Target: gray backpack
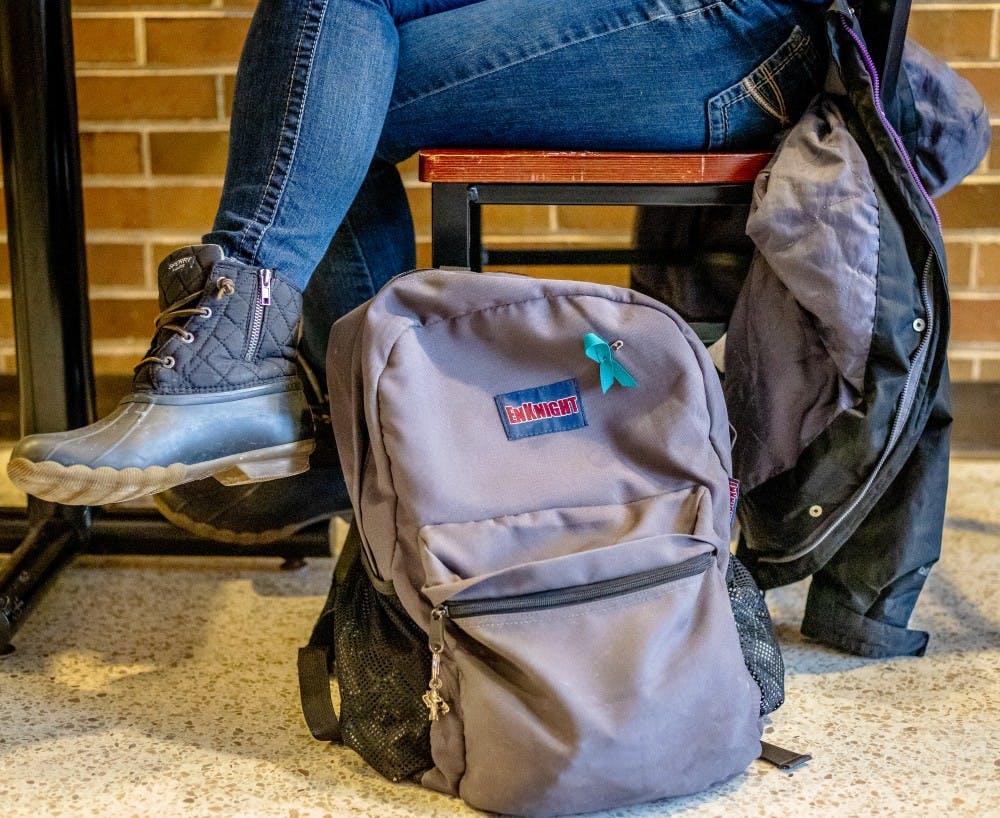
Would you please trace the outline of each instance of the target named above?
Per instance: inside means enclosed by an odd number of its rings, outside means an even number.
[[[761,593],[728,552],[736,486],[731,477],[729,425],[717,372],[698,338],[670,308],[633,291],[615,287],[501,274],[424,270],[402,275],[332,327],[327,366],[334,431],[355,515],[323,612],[299,661],[303,708],[314,736],[351,746],[383,775],[459,796],[478,809],[519,815],[555,815],[603,809],[699,791],[742,772],[761,752],[761,716],[781,704],[783,668]],[[331,674],[340,688],[340,719],[331,707]]]

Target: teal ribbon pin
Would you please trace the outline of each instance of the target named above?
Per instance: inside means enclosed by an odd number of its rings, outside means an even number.
[[[614,358],[612,345],[610,345],[599,336],[594,333],[588,333],[584,336],[583,343],[585,354],[600,365],[600,377],[602,392],[606,393],[616,381],[624,387],[634,387],[638,384],[628,371],[618,362]],[[620,348],[621,342],[615,342],[614,349]]]

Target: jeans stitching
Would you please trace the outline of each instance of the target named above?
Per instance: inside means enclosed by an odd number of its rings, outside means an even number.
[[[400,103],[390,108],[391,113],[438,94],[490,75],[562,50],[571,47],[653,23],[679,19],[700,14],[717,7],[726,5],[728,0],[718,0],[706,6],[679,14],[662,14],[648,19],[618,27],[611,30],[594,34],[543,50],[490,69],[455,81]]]
[[[357,233],[353,226],[350,211],[345,215],[340,229],[346,229],[350,235],[350,240],[365,271],[367,288],[361,300],[365,300],[373,295],[375,291],[374,281],[371,272],[371,266],[366,258],[364,250],[360,242],[357,237]]]
[[[779,121],[781,126],[786,125],[788,121],[785,112],[784,98],[772,75],[764,70],[762,65],[761,69],[765,85],[774,92],[776,108],[764,95],[760,84],[749,80],[744,81],[746,90],[751,98],[766,112]]]
[[[305,12],[296,45],[279,141],[272,159],[270,172],[262,195],[252,219],[243,230],[239,242],[239,248],[244,251],[252,228],[259,228],[259,233],[253,243],[253,252],[247,257],[248,263],[255,264],[260,245],[268,229],[272,226],[294,162],[303,120],[301,113],[306,105],[314,58],[318,46],[328,0],[321,0],[316,21],[316,33],[305,61],[307,67],[301,97],[295,101],[295,84],[296,70],[302,63],[302,48],[311,14],[316,13],[316,4],[311,4]],[[274,181],[278,171],[278,160],[289,138],[287,123],[293,106],[296,102],[300,116],[292,134],[289,149],[288,167],[275,186]],[[263,212],[270,203],[270,213],[265,222],[261,221]]]
[[[778,74],[793,60],[798,57],[801,53],[811,41],[807,38],[799,41],[779,64],[771,70],[773,74]],[[740,85],[745,91],[725,103],[722,107],[728,108],[735,104],[748,98],[753,98],[748,89],[748,85],[752,84],[757,85],[751,79],[752,75],[758,71],[761,66],[758,66],[758,68],[742,80]],[[760,65],[765,65],[766,61]]]
[[[754,84],[750,76],[758,70],[761,66],[741,81],[738,87],[744,90],[731,99],[721,104],[718,110],[722,120],[722,132],[719,136],[718,144],[725,144],[729,137],[729,111],[734,105],[748,98],[752,100],[766,113],[774,117],[773,113],[769,112],[755,97],[749,86]],[[804,36],[792,46],[787,55],[773,68],[767,68],[775,76],[802,54],[811,43],[811,37]]]

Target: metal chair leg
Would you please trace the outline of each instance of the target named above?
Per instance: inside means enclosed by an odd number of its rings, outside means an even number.
[[[0,129],[2,137],[22,433],[57,431],[83,426],[94,420],[95,408],[86,279],[81,187],[71,23],[68,1],[27,0],[0,4]],[[27,536],[0,572],[0,650],[8,649],[10,638],[49,580],[88,541],[89,509],[62,507],[29,497]]]
[[[432,185],[432,265],[438,268],[480,269],[479,208],[475,204],[475,189],[463,184],[440,183]]]

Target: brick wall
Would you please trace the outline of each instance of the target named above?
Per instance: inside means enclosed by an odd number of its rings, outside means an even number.
[[[255,0],[73,0],[73,13],[95,363],[98,372],[127,372],[145,349],[156,312],[155,267],[157,260],[176,245],[195,241],[211,224],[225,166],[228,119],[236,63]],[[954,320],[951,350],[955,378],[1000,381],[1000,141],[975,175],[939,202],[945,229],[952,287]],[[911,20],[910,34],[944,58],[979,89],[1000,127],[1000,1],[916,3]],[[483,231],[492,246],[528,239],[535,244],[627,244],[633,215],[631,208],[536,207],[486,209]],[[0,251],[0,374],[15,371],[6,233]],[[415,179],[416,167],[411,160],[403,168],[418,231],[418,264],[429,264],[429,190]],[[593,278],[619,284],[628,283],[625,267],[593,269]],[[580,276],[582,268],[544,269],[544,275]]]

